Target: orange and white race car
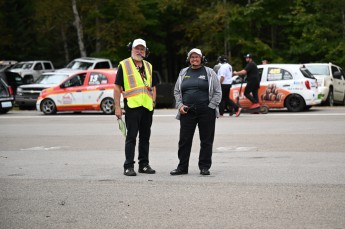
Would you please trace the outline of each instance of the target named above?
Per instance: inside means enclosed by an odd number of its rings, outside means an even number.
[[[37,100],[36,105],[37,110],[42,112],[47,115],[54,114],[61,111],[83,111],[92,110],[101,111],[106,114],[114,114],[114,85],[116,74],[116,69],[97,69],[93,70],[78,71],[76,74],[72,75],[60,84],[56,86],[43,90]],[[121,106],[123,109],[123,100],[121,97]]]

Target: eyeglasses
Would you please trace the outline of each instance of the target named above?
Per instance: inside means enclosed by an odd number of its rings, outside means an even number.
[[[190,59],[197,59],[202,58],[198,55],[194,56],[191,56]]]
[[[137,47],[134,47],[135,50],[140,51],[145,51],[145,47],[135,46]]]

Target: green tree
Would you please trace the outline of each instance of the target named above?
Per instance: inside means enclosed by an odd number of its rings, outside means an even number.
[[[290,48],[288,53],[290,57],[297,62],[333,62],[344,65],[345,64],[343,56],[344,56],[344,10],[345,6],[344,1],[332,0],[320,0],[311,2],[303,0],[296,0],[295,4],[292,8],[292,13],[289,19],[292,25],[292,27],[289,39]],[[337,50],[337,55],[332,55],[336,52],[333,50]]]
[[[13,59],[18,60],[23,60],[27,58],[30,58],[38,54],[38,50],[32,49],[37,44],[37,40],[36,33],[31,29],[34,23],[33,18],[34,7],[31,1],[19,0],[0,0],[0,22],[1,28],[0,32],[1,40],[1,44],[0,48],[1,58]]]
[[[268,57],[274,62],[296,63],[307,62],[332,62],[345,67],[345,0],[288,0],[284,1],[268,0],[217,0],[213,1],[205,0],[133,0],[125,2],[118,0],[75,0],[83,31],[82,35],[87,55],[97,57],[106,57],[117,63],[129,55],[127,44],[134,39],[140,37],[146,40],[151,53],[148,59],[152,62],[155,69],[161,71],[167,80],[175,81],[178,73],[181,68],[186,66],[186,53],[192,48],[197,47],[201,49],[209,61],[208,65],[213,67],[218,56],[226,53],[235,69],[242,68],[244,64],[243,55],[248,52],[252,52],[256,56],[255,61],[260,62],[262,57]],[[6,59],[26,60],[33,59],[51,59],[57,67],[61,67],[72,59],[80,56],[77,32],[75,27],[71,0],[50,1],[46,0],[0,0],[0,21],[2,41],[0,47],[1,58]]]
[[[71,2],[70,0],[49,1],[50,0],[37,0],[34,2],[35,6],[35,26],[32,28],[38,36],[39,44],[38,48],[40,51],[40,56],[44,56],[48,59],[52,60],[57,67],[61,67],[68,63],[74,56],[78,56],[77,35],[73,23],[73,14]]]

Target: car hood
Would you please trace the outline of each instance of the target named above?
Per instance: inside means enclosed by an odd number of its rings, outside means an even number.
[[[24,69],[17,68],[19,69],[10,69],[11,72],[13,72],[17,73],[23,70]]]

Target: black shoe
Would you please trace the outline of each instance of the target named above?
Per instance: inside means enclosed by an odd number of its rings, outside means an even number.
[[[125,168],[124,175],[129,176],[136,176],[136,173],[133,168],[127,168],[126,170]]]
[[[140,173],[155,174],[155,170],[154,170],[149,166],[151,165],[147,165],[143,166],[139,166],[139,168],[138,172]]]
[[[172,175],[179,175],[188,174],[188,170],[183,170],[178,168],[173,170],[169,173]]]
[[[209,169],[201,169],[200,172],[201,175],[210,175],[210,173]]]

